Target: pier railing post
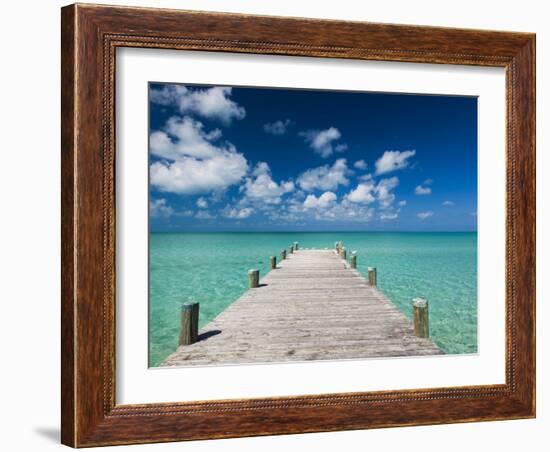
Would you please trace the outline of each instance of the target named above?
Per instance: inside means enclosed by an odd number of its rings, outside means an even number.
[[[299,247],[297,246],[299,245],[297,241],[295,241],[294,244],[294,251],[298,251]]]
[[[284,248],[281,252],[281,260],[287,259],[286,258],[286,251]]]
[[[377,286],[377,271],[376,267],[368,267],[368,279],[369,285],[373,286]]]
[[[352,269],[356,269],[357,267],[357,255],[353,253],[352,253],[350,265]]]
[[[343,260],[346,260],[347,256],[347,251],[345,247],[343,247],[342,246],[340,255]]]
[[[249,287],[250,288],[257,288],[259,284],[259,270],[255,269],[251,269],[248,271]]]
[[[421,298],[416,298],[412,300],[414,323],[414,331],[416,336],[422,338],[429,338],[429,313],[428,300]]]
[[[198,336],[199,308],[199,302],[187,302],[182,305],[181,310],[180,326],[179,345],[190,345],[197,342]]]
[[[270,256],[270,269],[272,270],[276,269],[276,257],[274,256]]]
[[[294,249],[293,245],[290,245],[289,250],[289,254],[293,254]]]

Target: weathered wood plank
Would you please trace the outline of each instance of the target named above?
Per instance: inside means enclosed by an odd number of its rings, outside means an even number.
[[[441,350],[429,339],[416,337],[412,323],[372,284],[333,250],[299,250],[295,246],[295,252],[286,254],[286,258],[260,280],[260,285],[250,289],[202,329],[195,344],[180,347],[163,362],[162,366],[196,365],[345,359],[377,357],[418,356],[442,354]]]

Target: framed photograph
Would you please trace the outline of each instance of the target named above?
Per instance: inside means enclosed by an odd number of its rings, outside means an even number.
[[[62,8],[62,443],[78,447],[526,418],[535,417],[535,38],[533,34],[75,4]]]

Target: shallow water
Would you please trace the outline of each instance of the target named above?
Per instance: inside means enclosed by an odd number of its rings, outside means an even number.
[[[263,276],[269,269],[269,255],[279,256],[280,250],[297,240],[302,248],[333,248],[335,240],[342,240],[348,250],[357,250],[358,270],[366,276],[368,266],[377,266],[378,288],[411,319],[411,298],[426,297],[430,304],[430,331],[432,339],[447,353],[473,353],[477,351],[477,232],[414,233],[354,232],[282,233],[151,233],[150,239],[149,365],[156,366],[177,348],[179,309],[182,302],[192,298],[200,302],[200,328],[226,308],[247,289],[247,269],[258,268]]]

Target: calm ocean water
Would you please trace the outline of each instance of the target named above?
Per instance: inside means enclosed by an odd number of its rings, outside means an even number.
[[[179,308],[182,302],[192,298],[200,302],[200,328],[226,308],[247,289],[247,269],[259,267],[261,276],[268,271],[270,254],[278,256],[280,250],[297,240],[302,248],[333,248],[335,240],[342,240],[348,250],[358,250],[358,270],[366,276],[368,265],[377,267],[379,289],[411,319],[411,298],[419,296],[427,298],[430,303],[430,330],[432,338],[447,353],[473,353],[477,351],[477,232],[423,233],[345,232],[324,233],[152,233],[150,239],[149,365],[155,367],[177,348],[179,320]]]

